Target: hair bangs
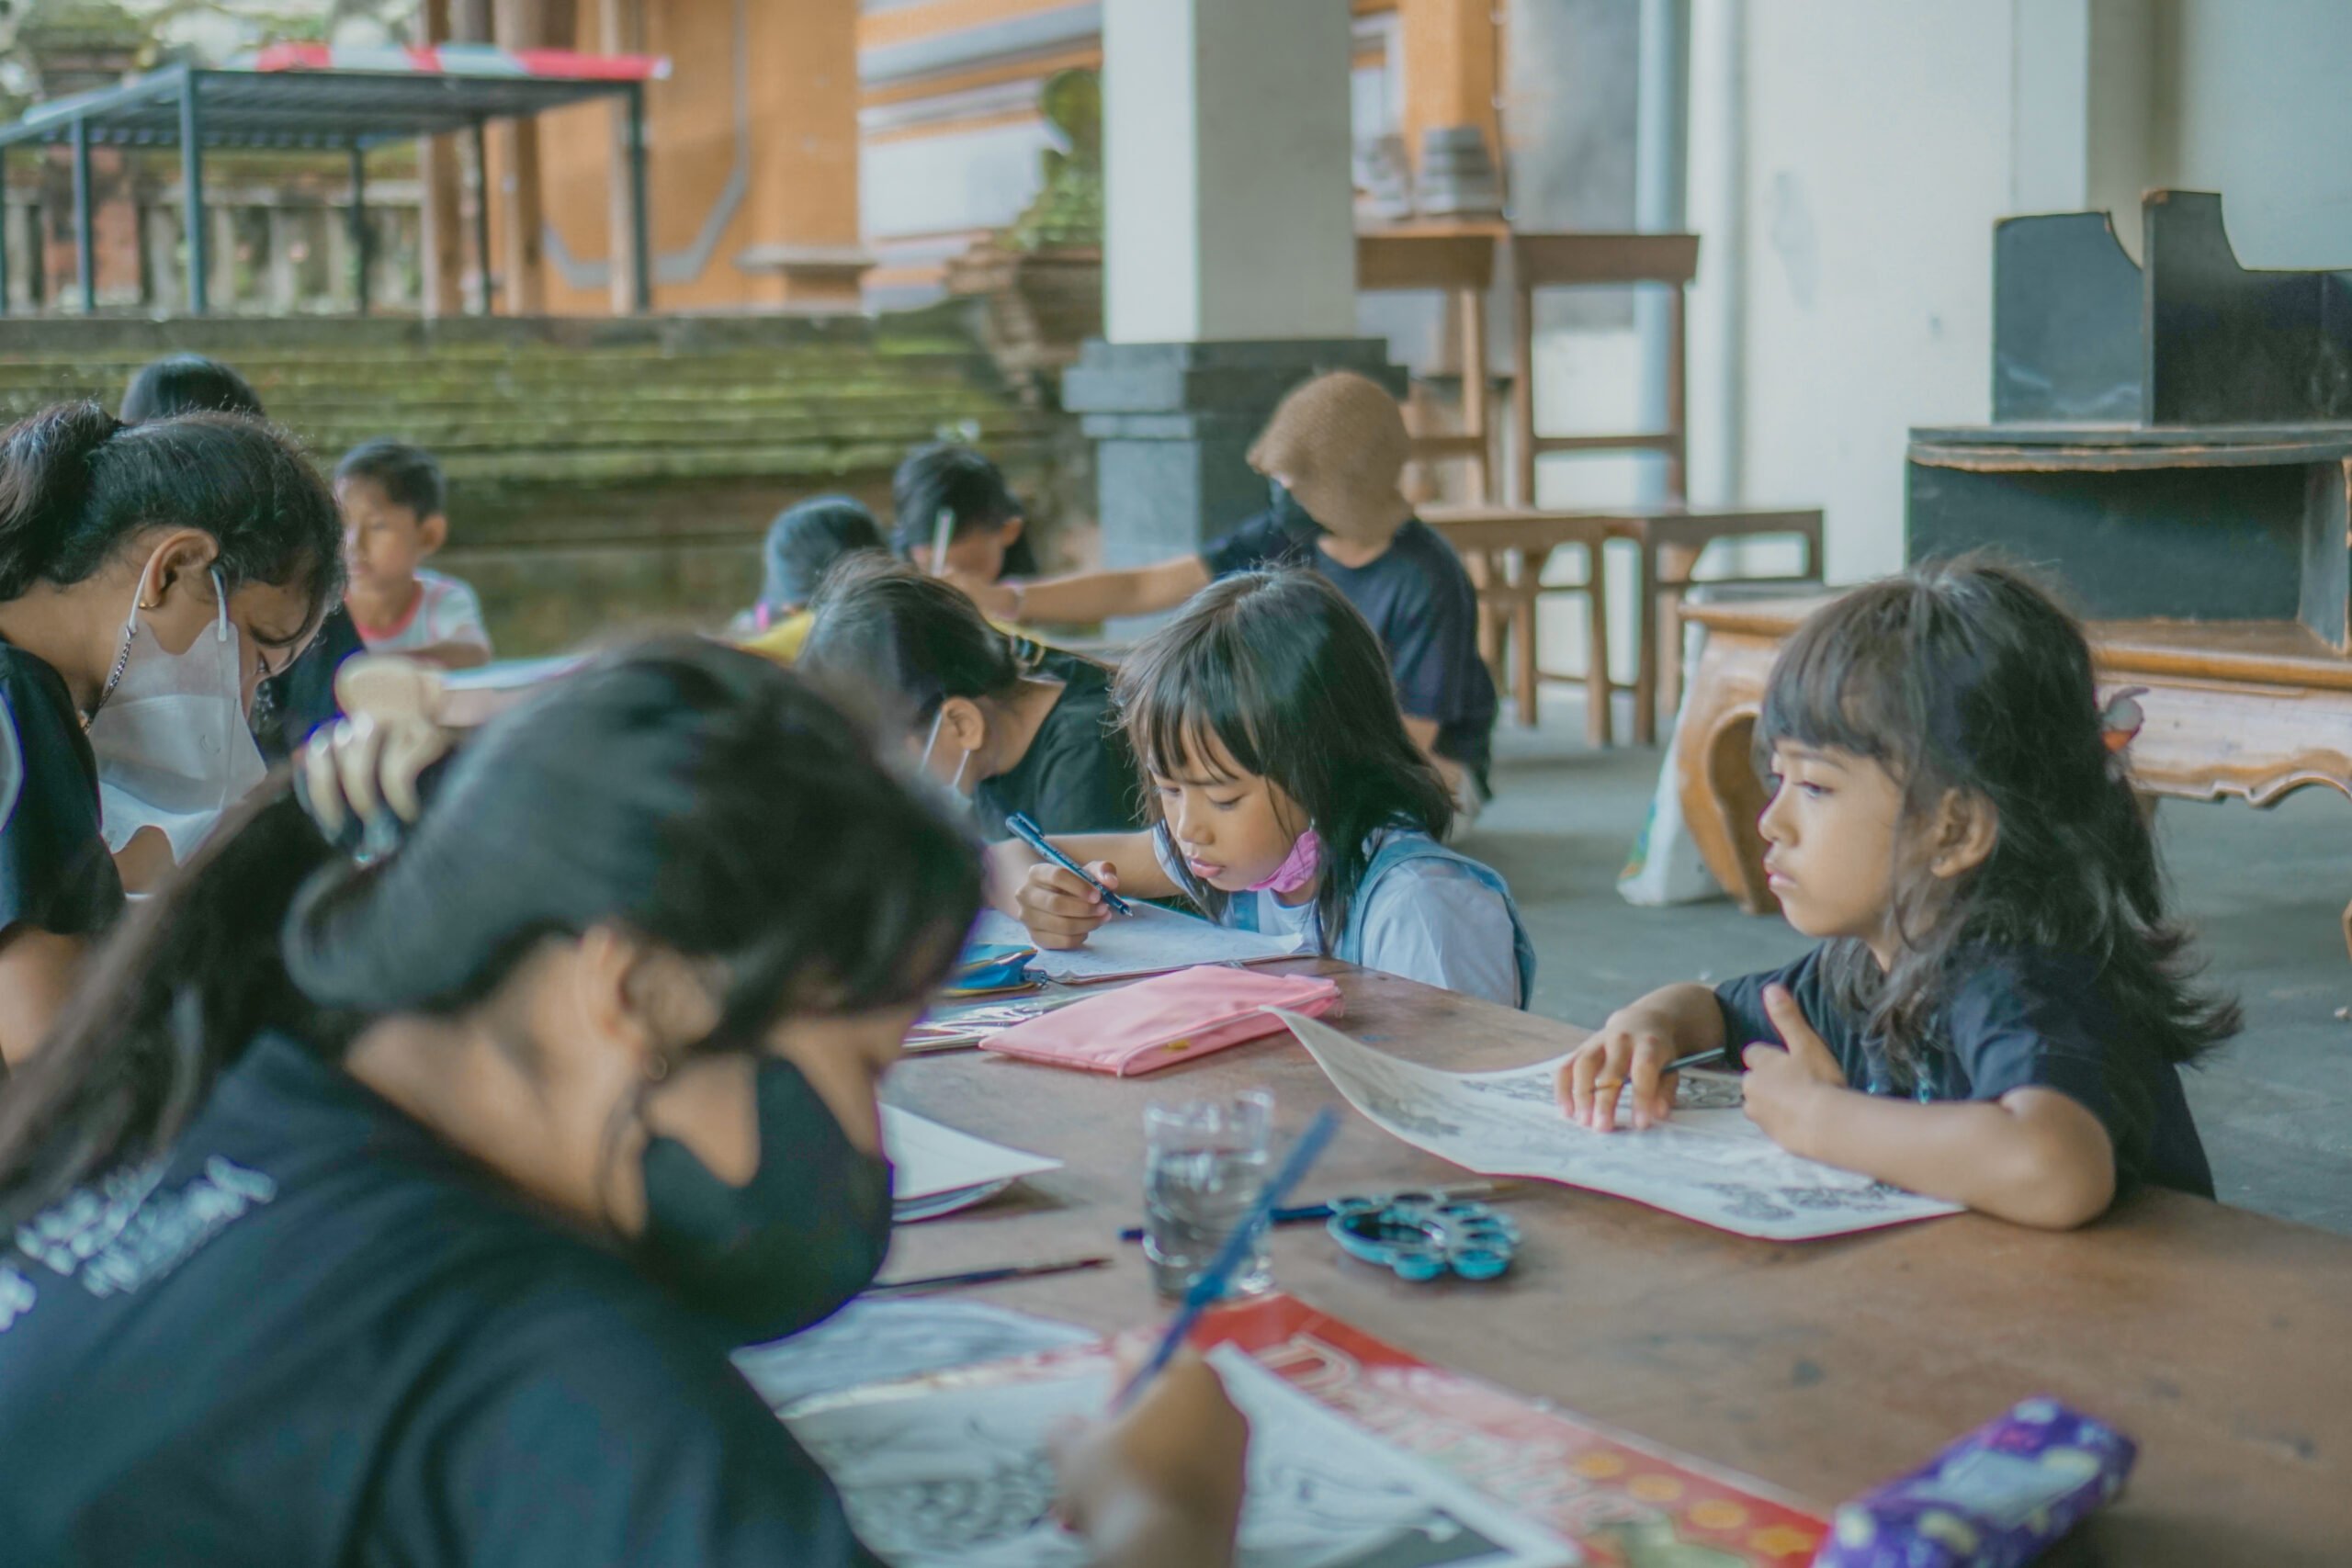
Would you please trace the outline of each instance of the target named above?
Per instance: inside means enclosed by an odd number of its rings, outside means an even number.
[[[1774,751],[1784,745],[1846,753],[1880,762],[1902,781],[1916,775],[1920,728],[1905,668],[1908,640],[1900,626],[1900,584],[1875,584],[1856,590],[1814,615],[1793,634],[1772,667],[1754,733],[1754,761],[1759,773],[1770,773]]]
[[[1222,782],[1235,774],[1265,775],[1271,771],[1258,726],[1261,707],[1248,674],[1249,664],[1234,646],[1230,628],[1204,620],[1192,635],[1165,644],[1133,670],[1132,677],[1122,681],[1121,705],[1138,761],[1148,773],[1164,779],[1203,775]]]

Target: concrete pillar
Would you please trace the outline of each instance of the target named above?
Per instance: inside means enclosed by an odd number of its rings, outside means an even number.
[[[1351,22],[1347,0],[1104,0],[1106,339],[1089,343],[1064,381],[1064,400],[1097,442],[1104,554],[1108,565],[1134,564],[1189,550],[1264,504],[1265,485],[1244,463],[1247,447],[1283,392],[1322,369],[1358,368],[1404,390],[1381,341],[1356,337],[1349,89]]]
[[[507,314],[537,315],[546,313],[545,224],[539,123],[536,117],[499,122],[492,130],[492,159],[500,170],[497,213]],[[552,46],[548,0],[494,0],[495,41],[508,49],[528,49]]]
[[[625,176],[629,153],[628,144],[629,120],[626,102],[616,99],[611,107],[608,211],[609,303],[614,316],[633,314],[636,296],[632,248],[633,212],[628,184]],[[598,0],[597,45],[604,53],[614,55],[640,53],[644,49],[644,0]]]
[[[2156,78],[2154,0],[2012,0],[2011,211],[2020,213],[2106,210],[2112,213],[2121,243],[2136,258],[2140,253],[2140,195],[2155,178],[2152,142]]]
[[[298,301],[297,263],[293,252],[302,231],[295,211],[281,203],[266,209],[267,252],[264,294],[270,313],[280,316],[291,313]]]

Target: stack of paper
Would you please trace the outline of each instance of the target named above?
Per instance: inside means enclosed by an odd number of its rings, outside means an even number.
[[[1040,950],[1029,966],[1043,978],[1079,984],[1141,976],[1206,964],[1254,964],[1300,956],[1295,939],[1272,937],[1220,927],[1200,919],[1136,901],[1132,916],[1113,916],[1080,948],[1063,951]],[[969,939],[970,943],[1011,943],[1028,940],[1021,922],[992,908],[983,912]]]
[[[1062,1162],[991,1143],[900,1109],[882,1106],[882,1127],[886,1150],[894,1167],[894,1219],[902,1224],[940,1216],[987,1200],[1023,1177],[1060,1168]]]

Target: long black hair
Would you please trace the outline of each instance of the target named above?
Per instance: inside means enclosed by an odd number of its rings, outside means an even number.
[[[1937,1044],[1938,1014],[1972,960],[1985,948],[2022,948],[2083,955],[2096,964],[2128,1039],[2185,1064],[2240,1030],[2235,1001],[2198,990],[2186,932],[2169,919],[2152,832],[2130,779],[2127,752],[2109,745],[2086,637],[2074,619],[2022,570],[1980,556],[1921,568],[1850,592],[1804,622],[1774,662],[1755,735],[1759,770],[1782,741],[1853,754],[1883,765],[1904,792],[1899,834],[1922,823],[1953,793],[1989,805],[1996,822],[1996,846],[1981,864],[1949,883],[1899,859],[1894,872],[1897,957],[1884,973],[1859,939],[1835,942],[1825,958],[1833,993],[1877,1041],[1900,1077],[1913,1077]]]
[[[306,598],[313,620],[340,594],[341,519],[328,487],[290,439],[251,417],[202,412],[126,425],[92,401],[53,405],[0,433],[0,601],[15,600],[41,581],[62,587],[89,579],[141,530],[176,525],[200,529],[219,542],[215,566],[229,592],[255,581],[295,589]]]
[[[1036,667],[1045,651],[1038,644],[1003,633],[989,623],[968,598],[948,582],[879,554],[844,558],[828,574],[813,604],[814,617],[797,661],[799,669],[835,686],[859,686],[875,694],[906,726],[928,725],[947,698],[1003,699]]]
[[[951,443],[937,443],[917,447],[901,462],[893,478],[893,550],[903,559],[911,559],[913,549],[933,545],[941,512],[952,515],[951,539],[982,528],[998,529],[1026,513],[995,463],[974,448]],[[1005,551],[1001,574],[1018,579],[1035,576],[1039,567],[1027,529]]]
[[[116,931],[50,1038],[0,1095],[0,1223],[15,1224],[73,1188],[157,1156],[168,1146],[257,1032],[277,1029],[336,1055],[369,1018],[398,1012],[451,1014],[490,995],[540,939],[611,924],[723,974],[722,1021],[699,1051],[749,1051],[786,1011],[854,1012],[919,998],[951,965],[980,898],[978,854],[957,829],[899,784],[860,728],[794,676],[758,656],[694,640],[646,646],[571,674],[487,726],[438,778],[422,818],[392,854],[362,869],[330,849],[284,786],[283,777]]]
[[[1116,687],[1116,704],[1140,764],[1158,833],[1187,893],[1214,917],[1222,917],[1227,895],[1195,877],[1174,848],[1149,775],[1168,777],[1211,766],[1213,737],[1245,773],[1270,779],[1304,811],[1323,842],[1323,878],[1316,900],[1324,953],[1334,952],[1349,923],[1376,830],[1401,826],[1442,839],[1454,812],[1450,792],[1404,728],[1393,673],[1375,633],[1339,589],[1313,572],[1294,570],[1228,575],[1201,592],[1123,662]]]

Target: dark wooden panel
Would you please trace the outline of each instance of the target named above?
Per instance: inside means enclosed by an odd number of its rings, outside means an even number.
[[[2143,412],[2144,365],[2141,268],[2123,252],[2108,214],[2086,212],[2007,219],[1995,225],[1993,416],[1996,422],[2040,420],[2138,421]]]
[[[1989,547],[2051,571],[2064,585],[2077,613],[2098,618],[2294,619],[2302,606],[2304,468],[2297,467],[2087,473],[1979,473],[1913,463],[1907,466],[1906,558],[1914,562]]]
[[[2143,421],[2154,424],[2341,419],[2352,413],[2352,301],[2346,274],[2325,272],[2248,271],[2240,265],[2223,229],[2220,197],[2206,192],[2152,191],[2143,204],[2148,374]]]
[[[2301,581],[2301,623],[2317,637],[2340,653],[2352,649],[2352,606],[2347,606],[2347,595],[2352,595],[2352,463],[2313,464],[2309,469],[2304,521]]]

